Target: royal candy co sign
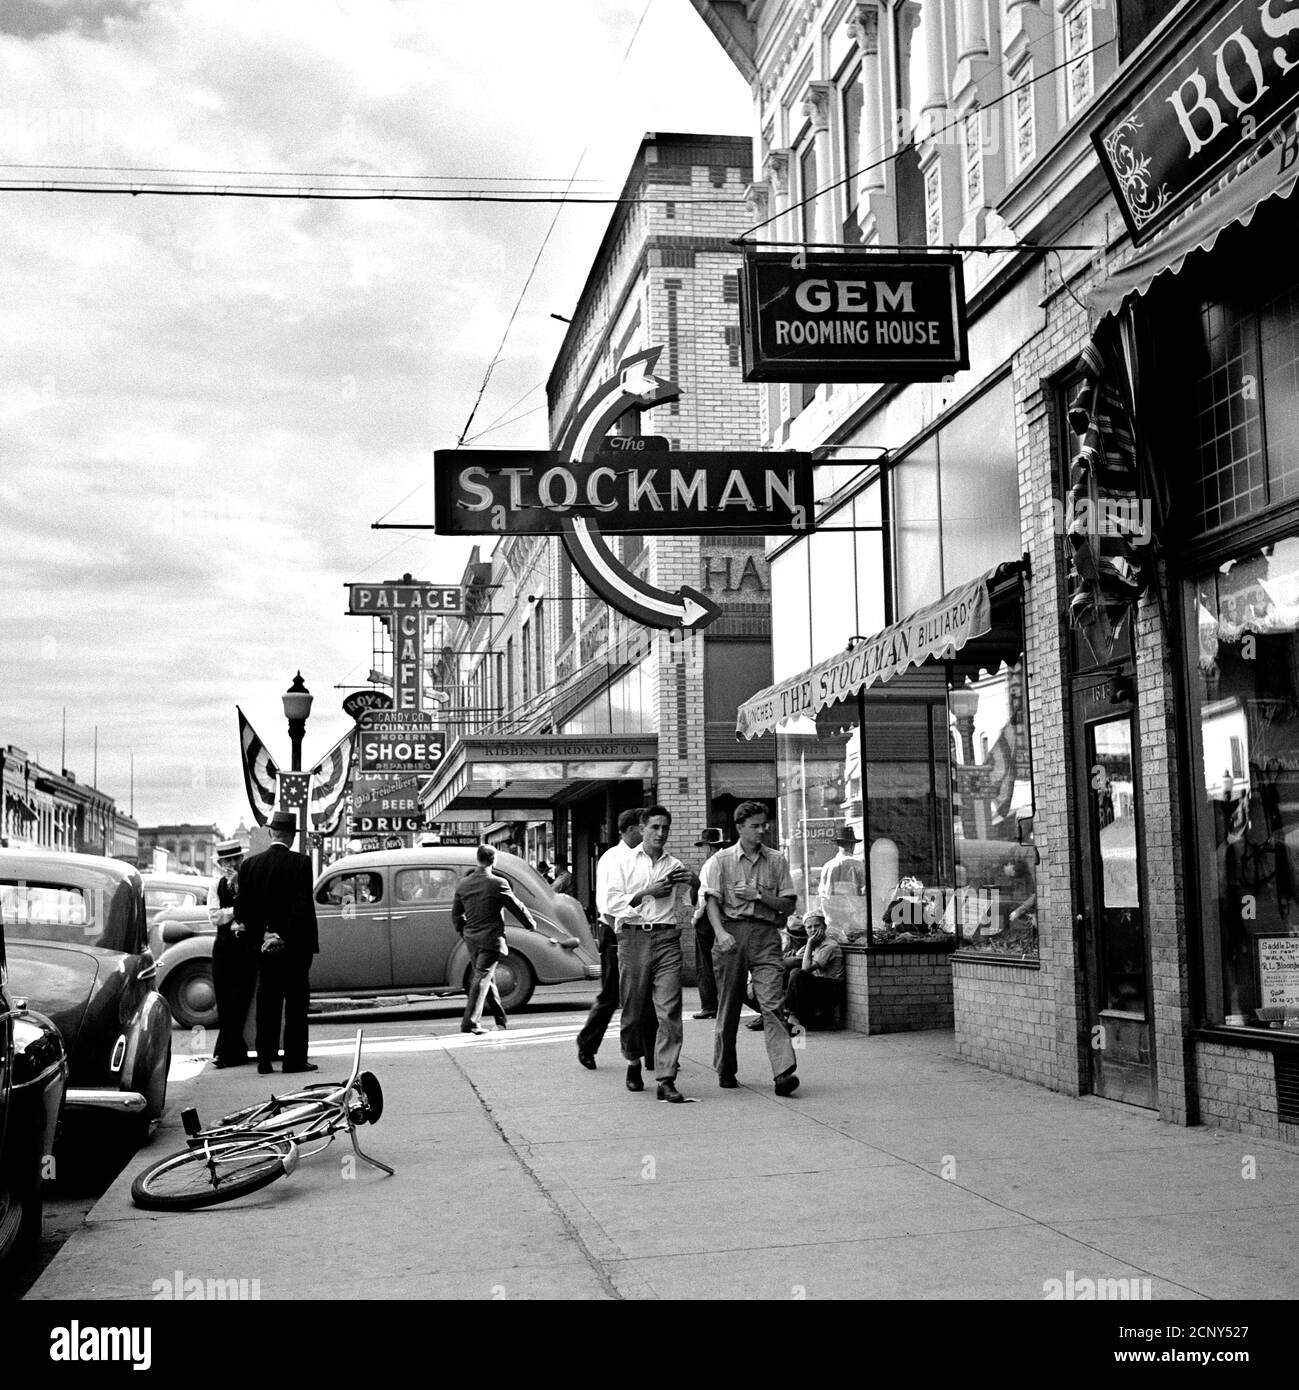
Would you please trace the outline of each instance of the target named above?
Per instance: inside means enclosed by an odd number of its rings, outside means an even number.
[[[741,316],[745,381],[835,381],[854,382],[939,380],[969,366],[960,257],[936,254],[907,257],[880,253],[825,254],[749,252],[742,268]]]
[[[1186,208],[1211,182],[1266,150],[1265,138],[1299,105],[1299,4],[1294,0],[1232,0],[1207,7],[1194,28],[1175,31],[1176,49],[1170,58],[1166,50],[1153,49],[1125,85],[1130,94],[1109,111],[1092,138],[1134,242],[1147,240]]]

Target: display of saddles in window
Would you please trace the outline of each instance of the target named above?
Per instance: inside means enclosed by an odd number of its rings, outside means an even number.
[[[1071,462],[1065,519],[1070,561],[1070,621],[1085,635],[1098,662],[1110,659],[1136,601],[1151,580],[1147,546],[1151,538],[1148,508],[1139,496],[1136,451],[1130,419],[1112,365],[1095,337],[1082,351],[1079,364],[1084,377],[1068,410],[1068,424],[1080,444]]]

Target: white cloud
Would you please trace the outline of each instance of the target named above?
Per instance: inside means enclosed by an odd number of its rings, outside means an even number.
[[[57,762],[61,706],[69,707],[68,765],[88,781],[93,726],[100,726],[100,785],[126,800],[129,754],[135,752],[137,814],[147,822],[190,818],[231,828],[245,811],[235,736],[235,703],[287,755],[279,696],[299,667],[319,699],[307,735],[307,756],[323,752],[345,727],[334,684],[363,680],[371,662],[369,624],[344,615],[344,581],[412,573],[438,581],[459,578],[469,544],[369,527],[380,515],[429,520],[432,450],[454,444],[555,209],[550,205],[296,202],[7,192],[0,258],[7,298],[0,324],[0,516],[0,737]],[[0,22],[0,164],[82,165],[78,178],[124,179],[115,169],[292,171],[295,186],[331,172],[566,179],[582,154],[581,176],[616,190],[646,129],[746,131],[748,91],[684,0],[654,0],[627,64],[619,69],[642,2],[500,0],[491,6],[374,0],[170,0],[106,5],[7,0]],[[611,209],[565,209],[474,424],[482,429],[546,377],[564,330],[548,315],[571,312]],[[496,447],[545,445],[544,410],[484,440]]]

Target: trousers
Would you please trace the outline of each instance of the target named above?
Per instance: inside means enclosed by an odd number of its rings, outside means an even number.
[[[597,1053],[614,1013],[620,1008],[620,976],[617,940],[611,929],[601,927],[600,949],[601,978],[599,992],[577,1037],[577,1051],[593,1056]],[[657,1029],[657,1018],[652,1008],[643,1013],[641,1054],[647,1066],[653,1067]]]
[[[726,930],[736,938],[736,949],[724,953],[714,946],[713,959],[718,978],[719,1000],[714,1039],[714,1066],[719,1076],[735,1077],[737,1070],[736,1040],[740,1014],[745,1001],[747,977],[751,976],[754,994],[762,1014],[764,1039],[774,1078],[794,1068],[796,1064],[790,1033],[780,1014],[783,1000],[783,966],[779,929],[773,924],[751,920],[725,920]]]
[[[796,967],[789,976],[785,999],[785,1008],[791,1012],[806,1026],[817,1026],[824,1020],[832,1017],[834,1011],[845,997],[844,981],[817,976]]]
[[[256,1019],[256,1048],[259,1062],[271,1063],[276,1056],[283,1016],[283,1064],[286,1069],[300,1067],[307,1062],[310,955],[290,949],[260,955]]]
[[[212,962],[213,983],[218,1017],[218,1036],[213,1050],[214,1060],[235,1063],[245,1060],[248,1054],[245,1032],[247,1020],[257,982],[259,953],[256,941],[247,939],[251,934],[246,932],[238,937],[224,927],[217,931],[213,945]]]
[[[675,1081],[683,1039],[680,929],[662,928],[647,932],[639,929],[624,929],[618,933],[618,967],[620,986],[621,1018],[620,1038],[622,1055],[630,1064],[639,1062],[643,1054],[649,1017],[656,1019],[657,1031],[654,1048],[654,1070],[657,1081]]]
[[[695,924],[696,942],[696,969],[701,1011],[717,1012],[718,1004],[718,987],[712,953],[716,937],[706,911]]]
[[[479,1026],[485,1006],[489,1007],[495,1022],[500,1023],[506,1022],[506,1016],[495,981],[496,966],[501,958],[495,942],[486,945],[470,944],[471,956],[471,977],[467,993],[465,1009],[462,1018],[462,1027]]]

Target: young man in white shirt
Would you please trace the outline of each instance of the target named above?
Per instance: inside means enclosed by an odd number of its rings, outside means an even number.
[[[579,1064],[587,1069],[596,1069],[596,1056],[612,1017],[619,1007],[620,993],[617,942],[612,919],[608,911],[607,894],[610,871],[622,856],[635,850],[641,844],[640,808],[621,812],[617,822],[619,839],[598,859],[596,877],[596,905],[598,917],[598,944],[601,962],[601,987],[576,1040]],[[652,1009],[646,1013],[641,1053],[651,1066],[654,1053],[657,1024]]]
[[[658,1022],[654,1061],[658,1099],[675,1104],[685,1101],[675,1085],[682,1042],[682,1006],[680,925],[677,918],[677,899],[690,885],[690,871],[664,849],[671,825],[671,813],[656,804],[641,812],[642,843],[621,856],[610,866],[605,901],[617,932],[621,1012],[621,1047],[628,1064],[626,1083],[629,1090],[642,1090],[641,1059],[646,1015],[651,1008]]]

